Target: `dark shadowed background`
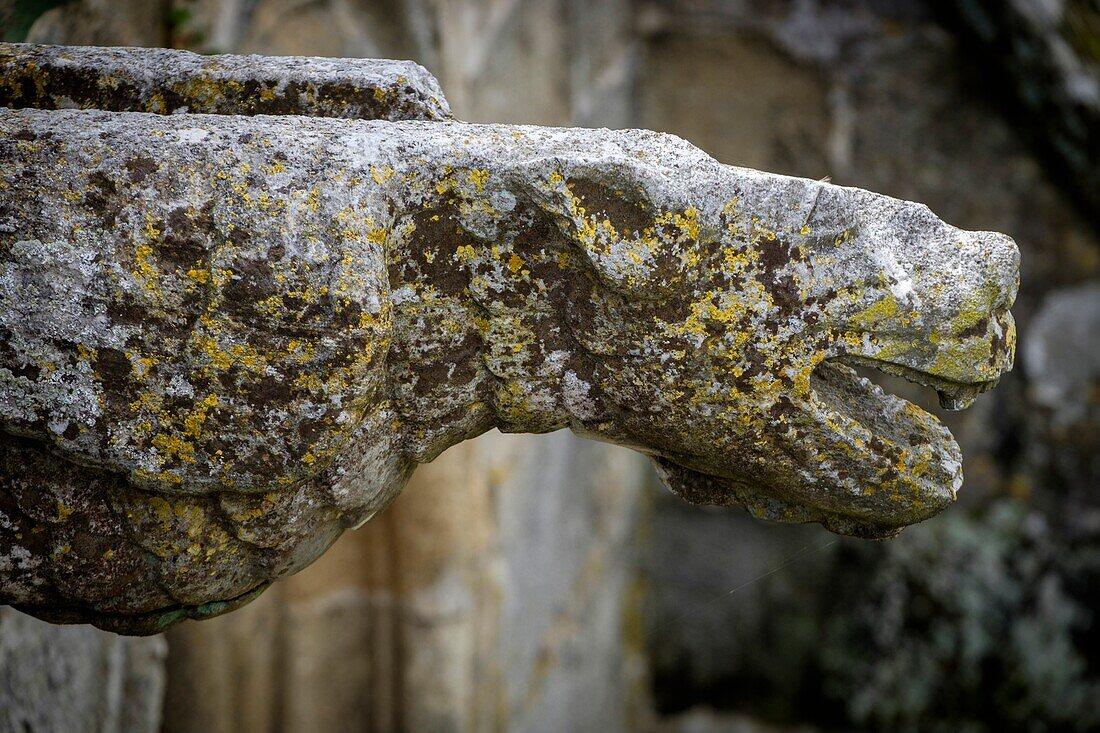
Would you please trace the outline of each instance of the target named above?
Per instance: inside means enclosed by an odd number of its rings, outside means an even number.
[[[942,417],[964,447],[966,482],[956,507],[886,543],[839,539],[818,528],[763,524],[738,511],[692,507],[665,493],[636,454],[558,433],[539,437],[492,434],[456,447],[419,472],[391,510],[347,536],[316,564],[233,615],[178,626],[162,637],[128,640],[87,627],[54,627],[0,608],[0,730],[204,733],[280,731],[656,731],[676,733],[795,731],[1095,731],[1100,725],[1100,398],[1100,3],[1095,0],[775,0],[28,0],[0,0],[0,36],[46,43],[165,46],[217,52],[410,58],[436,74],[457,117],[473,121],[648,128],[679,134],[724,162],[852,185],[923,202],[954,226],[1008,232],[1023,251],[1022,287],[1015,312],[1021,335],[1016,370],[967,412],[942,414],[928,391],[898,380],[887,387]]]

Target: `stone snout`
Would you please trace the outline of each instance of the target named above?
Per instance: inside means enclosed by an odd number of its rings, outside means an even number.
[[[795,492],[797,510],[835,531],[867,537],[890,536],[906,525],[931,517],[954,502],[963,480],[961,451],[950,432],[935,417],[856,374],[849,366],[871,367],[935,389],[946,409],[965,409],[1012,367],[1016,334],[1010,310],[1018,288],[1019,252],[1011,238],[997,233],[963,231],[942,222],[925,207],[861,192],[854,224],[829,233],[828,255],[816,259],[829,265],[815,272],[815,280],[837,294],[825,307],[830,338],[825,360],[813,372],[806,433],[815,447],[808,452],[821,469],[817,480],[801,482]]]
[[[925,208],[918,207],[893,231],[871,227],[854,235],[865,240],[843,257],[844,268],[833,269],[826,277],[840,283],[848,298],[836,301],[830,320],[839,336],[833,349],[840,360],[873,367],[937,389],[943,408],[962,409],[970,405],[979,393],[990,390],[1013,365],[1016,331],[1010,308],[1015,300],[1019,278],[1019,251],[1012,239],[1000,233],[963,231],[940,221]]]
[[[617,250],[630,251],[619,240],[595,241],[590,264],[611,290],[618,286],[629,306],[618,313],[618,353],[633,355],[600,372],[600,388],[617,410],[615,424],[585,425],[585,435],[633,446],[653,456],[661,476],[674,491],[691,502],[744,506],[757,516],[773,520],[819,522],[836,532],[865,537],[890,537],[905,526],[928,518],[952,503],[962,483],[962,455],[950,432],[933,416],[859,376],[850,366],[870,366],[937,389],[946,407],[963,409],[1011,367],[1016,333],[1009,309],[1017,290],[1019,253],[1011,238],[996,233],[963,231],[942,222],[924,206],[858,190],[722,167],[687,193],[683,207],[659,214],[674,225],[658,232],[663,238],[655,258],[615,258]],[[573,230],[584,233],[590,210],[600,215],[611,208],[590,201],[571,206]],[[763,202],[748,212],[740,205],[745,199]],[[693,232],[675,230],[690,218]]]

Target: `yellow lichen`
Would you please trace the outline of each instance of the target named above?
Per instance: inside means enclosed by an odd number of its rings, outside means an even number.
[[[473,169],[468,172],[468,178],[475,186],[478,193],[482,193],[490,175],[488,170],[482,169]]]
[[[372,177],[376,183],[380,185],[392,178],[395,173],[394,169],[390,165],[386,165],[379,168],[372,166],[370,169]]]

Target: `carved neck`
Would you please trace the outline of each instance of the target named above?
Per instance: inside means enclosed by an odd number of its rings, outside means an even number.
[[[603,412],[592,355],[581,350],[569,326],[569,316],[590,285],[578,268],[576,255],[544,211],[500,190],[483,198],[454,195],[449,182],[460,176],[478,181],[478,170],[454,170],[440,175],[442,194],[432,197],[411,212],[397,212],[387,253],[394,326],[387,364],[392,402],[406,423],[418,458],[429,459],[451,445],[495,427],[507,432],[545,432],[599,420]]]
[[[649,414],[654,379],[637,377],[634,370],[654,322],[644,287],[658,270],[676,279],[689,244],[699,236],[697,214],[687,184],[674,186],[657,201],[645,182],[679,180],[690,169],[692,182],[720,174],[719,164],[685,143],[665,138],[662,156],[654,156],[652,133],[511,128],[444,123],[391,123],[370,140],[370,173],[361,177],[368,191],[384,190],[386,255],[394,323],[387,361],[389,398],[406,427],[416,460],[429,459],[452,444],[495,427],[508,431],[545,432],[567,426],[602,435],[638,417],[638,435],[647,429],[638,407]],[[620,403],[636,406],[625,415]]]

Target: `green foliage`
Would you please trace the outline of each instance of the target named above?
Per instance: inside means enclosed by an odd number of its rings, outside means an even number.
[[[21,42],[25,40],[29,31],[35,20],[45,12],[55,7],[65,4],[71,0],[15,0],[14,6],[6,11],[0,10],[0,40],[7,42]]]
[[[1078,636],[1088,628],[1090,613],[1068,593],[1061,571],[1065,552],[1038,513],[1027,513],[1009,500],[995,503],[979,518],[958,511],[907,531],[900,539],[878,548],[855,548],[850,551],[873,564],[868,573],[845,573],[837,596],[841,603],[825,627],[820,660],[825,673],[825,693],[843,704],[851,720],[871,730],[982,733],[997,731],[1087,731],[1100,727],[1100,684]]]
[[[172,6],[166,12],[165,23],[171,47],[191,50],[203,53],[217,53],[220,51],[205,46],[206,38],[206,33],[203,27],[197,22],[191,9],[185,6]]]
[[[1086,62],[1100,63],[1100,4],[1094,0],[1071,0],[1067,5],[1064,20],[1064,35],[1077,52]]]

